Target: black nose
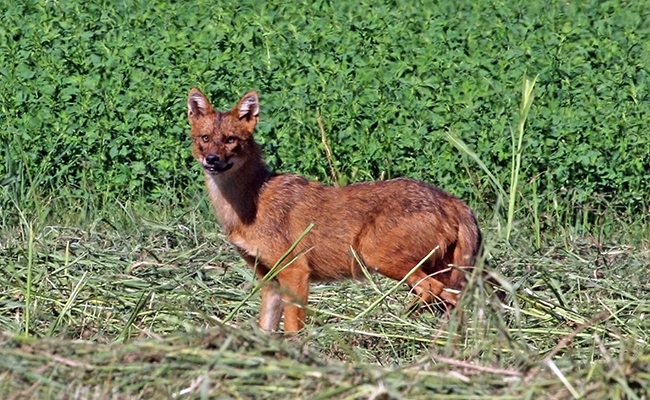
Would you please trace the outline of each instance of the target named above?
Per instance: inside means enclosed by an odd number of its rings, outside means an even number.
[[[214,154],[211,153],[207,155],[205,159],[206,163],[210,165],[214,165],[218,163],[219,163],[220,160],[218,156]]]

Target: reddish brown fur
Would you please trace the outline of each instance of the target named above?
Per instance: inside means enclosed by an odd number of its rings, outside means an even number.
[[[188,101],[188,113],[193,143],[193,154],[204,167],[206,185],[218,218],[231,242],[260,278],[264,277],[311,222],[315,226],[302,240],[292,256],[309,249],[262,288],[262,302],[259,323],[264,330],[277,330],[283,313],[285,333],[297,331],[303,328],[310,281],[331,281],[364,276],[351,253],[353,248],[368,268],[396,280],[402,279],[434,248],[439,247],[430,259],[406,281],[427,304],[438,297],[452,304],[456,304],[458,293],[444,288],[461,289],[464,283],[464,274],[456,269],[450,270],[450,264],[465,267],[473,265],[481,243],[481,235],[472,211],[460,200],[438,188],[420,181],[405,179],[359,183],[337,188],[322,185],[293,174],[274,174],[265,166],[260,148],[253,138],[253,131],[258,121],[259,104],[256,92],[246,93],[232,111],[216,112],[199,89],[191,89]]]

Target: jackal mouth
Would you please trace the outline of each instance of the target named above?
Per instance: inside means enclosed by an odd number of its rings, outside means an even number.
[[[234,163],[221,163],[217,164],[203,164],[203,168],[207,171],[212,174],[217,174],[225,172],[232,168],[233,164]]]

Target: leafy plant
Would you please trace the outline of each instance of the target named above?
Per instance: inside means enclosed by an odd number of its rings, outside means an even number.
[[[66,2],[3,2],[0,6],[4,21],[0,30],[0,80],[1,140],[6,144],[0,151],[0,183],[15,185],[19,165],[23,187],[35,187],[40,198],[56,197],[63,187],[76,197],[100,193],[105,200],[142,198],[182,203],[200,188],[200,177],[189,152],[184,100],[190,87],[199,85],[221,109],[229,108],[243,92],[255,88],[262,96],[262,118],[257,135],[273,168],[297,172],[329,183],[333,169],[341,182],[408,176],[430,181],[468,200],[473,207],[489,212],[499,196],[486,174],[445,139],[450,131],[467,145],[501,183],[511,179],[511,125],[517,121],[518,88],[524,76],[538,75],[535,105],[528,118],[526,136],[521,142],[519,182],[536,181],[534,198],[530,185],[521,185],[516,195],[522,198],[509,217],[524,215],[534,202],[543,216],[559,212],[571,219],[578,218],[576,210],[596,210],[604,201],[619,213],[647,210],[650,179],[650,144],[645,135],[648,111],[649,11],[638,2],[473,2],[468,0],[434,5],[415,1],[305,2],[288,5],[278,1],[222,3],[194,0],[182,4],[159,2],[88,3],[74,0]],[[332,153],[332,166],[324,154],[319,116]]]

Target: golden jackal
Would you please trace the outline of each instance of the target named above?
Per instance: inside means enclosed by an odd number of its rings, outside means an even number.
[[[412,179],[398,179],[351,184],[341,188],[325,186],[294,174],[276,174],[269,170],[263,159],[260,147],[254,140],[253,133],[258,122],[259,102],[257,92],[247,92],[232,110],[225,112],[215,111],[206,97],[195,87],[189,93],[188,110],[194,156],[204,169],[205,182],[217,216],[229,240],[262,279],[311,223],[315,225],[287,260],[304,252],[263,287],[259,324],[263,330],[277,330],[283,314],[285,332],[299,331],[304,325],[310,282],[364,277],[361,268],[354,256],[354,251],[368,269],[400,281],[436,247],[434,254],[406,280],[423,302],[430,303],[437,297],[455,306],[459,291],[464,284],[464,273],[449,266],[469,267],[474,264],[482,240],[475,217],[469,207],[457,198],[432,185]]]

